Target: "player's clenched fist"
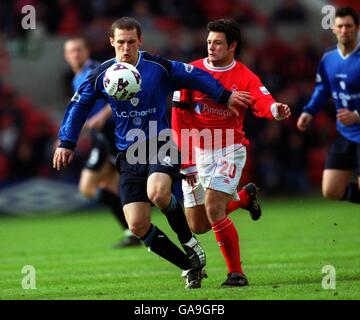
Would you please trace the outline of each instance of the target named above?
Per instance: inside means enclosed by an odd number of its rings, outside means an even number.
[[[303,112],[298,119],[297,124],[297,128],[301,131],[305,131],[308,127],[310,123],[312,120],[313,116],[308,113],[304,112]]]
[[[53,158],[53,168],[54,168],[59,171],[60,170],[67,167],[73,159],[74,157],[74,151],[73,151],[69,149],[63,148],[57,147],[59,148],[56,148]]]
[[[277,108],[277,113],[279,118],[282,119],[286,119],[290,117],[291,116],[291,112],[290,108],[287,104],[279,103],[275,103],[275,105]]]

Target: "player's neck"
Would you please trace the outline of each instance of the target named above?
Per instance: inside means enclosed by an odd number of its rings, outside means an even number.
[[[208,58],[206,58],[206,62],[212,67],[219,68],[226,67],[233,63],[234,59],[233,57],[228,57],[221,60],[212,61]]]
[[[339,49],[344,57],[352,53],[355,49],[357,45],[356,41],[349,43],[345,45],[340,43],[338,45]]]
[[[76,65],[72,67],[72,70],[74,74],[77,74],[81,72],[84,68],[87,63],[88,60],[86,60],[83,64],[79,65]]]
[[[76,74],[80,73],[83,67],[84,66],[80,67],[76,67],[72,68],[73,73]]]

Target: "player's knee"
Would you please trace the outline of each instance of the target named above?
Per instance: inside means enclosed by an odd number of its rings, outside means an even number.
[[[157,207],[161,209],[165,209],[169,203],[170,195],[165,192],[161,190],[150,190],[152,191],[148,192],[148,197],[152,203],[154,203]]]
[[[205,224],[206,223],[199,223],[189,222],[189,226],[192,232],[196,234],[203,234],[207,232],[211,229],[211,227],[209,223]]]
[[[206,213],[210,221],[215,221],[219,219],[219,217],[225,214],[225,208],[221,208],[223,207],[218,203],[214,202],[207,202],[209,203],[205,203],[205,205]]]
[[[96,193],[96,188],[92,188],[84,184],[80,184],[79,187],[79,192],[85,197],[89,199],[95,198],[94,197]]]
[[[147,232],[149,228],[149,225],[139,222],[141,223],[129,223],[129,229],[133,234],[139,238],[143,238]]]
[[[344,196],[345,190],[344,190],[337,188],[331,188],[323,187],[322,192],[324,198],[331,200],[340,200]]]

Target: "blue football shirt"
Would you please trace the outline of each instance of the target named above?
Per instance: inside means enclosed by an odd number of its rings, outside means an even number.
[[[343,108],[347,108],[352,111],[357,111],[360,115],[360,43],[353,52],[344,57],[338,47],[328,50],[323,56],[317,69],[315,89],[309,102],[304,108],[304,111],[314,115],[321,110],[323,106],[327,103],[329,96],[333,99],[336,109]],[[337,130],[345,138],[356,143],[360,143],[360,125],[359,123],[348,126],[343,125],[340,121],[336,121]]]
[[[157,136],[163,130],[169,128],[169,123],[167,117],[167,96],[174,91],[184,88],[189,88],[201,91],[208,94],[217,102],[226,104],[232,92],[223,89],[225,88],[207,72],[190,65],[176,61],[169,60],[143,52],[139,52],[138,60],[135,66],[141,74],[142,82],[140,91],[130,101],[118,101],[109,96],[104,89],[103,80],[105,71],[112,65],[117,62],[115,58],[105,62],[92,72],[81,86],[68,105],[59,133],[59,137],[62,147],[74,149],[81,129],[95,100],[104,97],[110,105],[115,118],[115,141],[118,151],[124,151],[135,141],[129,138],[129,133],[137,130],[143,132],[145,140],[149,140]],[[150,123],[156,124],[156,128],[148,126]]]

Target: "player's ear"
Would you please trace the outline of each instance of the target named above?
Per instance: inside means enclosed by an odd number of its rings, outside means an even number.
[[[230,45],[229,49],[235,53],[236,48],[238,44],[238,41],[234,40],[236,41],[233,41]]]
[[[336,32],[335,25],[334,23],[331,27],[332,32],[335,36],[336,34]]]
[[[109,40],[112,47],[114,47],[114,38],[113,37],[109,37]]]
[[[332,23],[331,29],[333,34],[336,35],[336,26],[335,19]]]
[[[139,45],[141,46],[143,43],[143,39],[144,39],[142,35],[139,39]]]

